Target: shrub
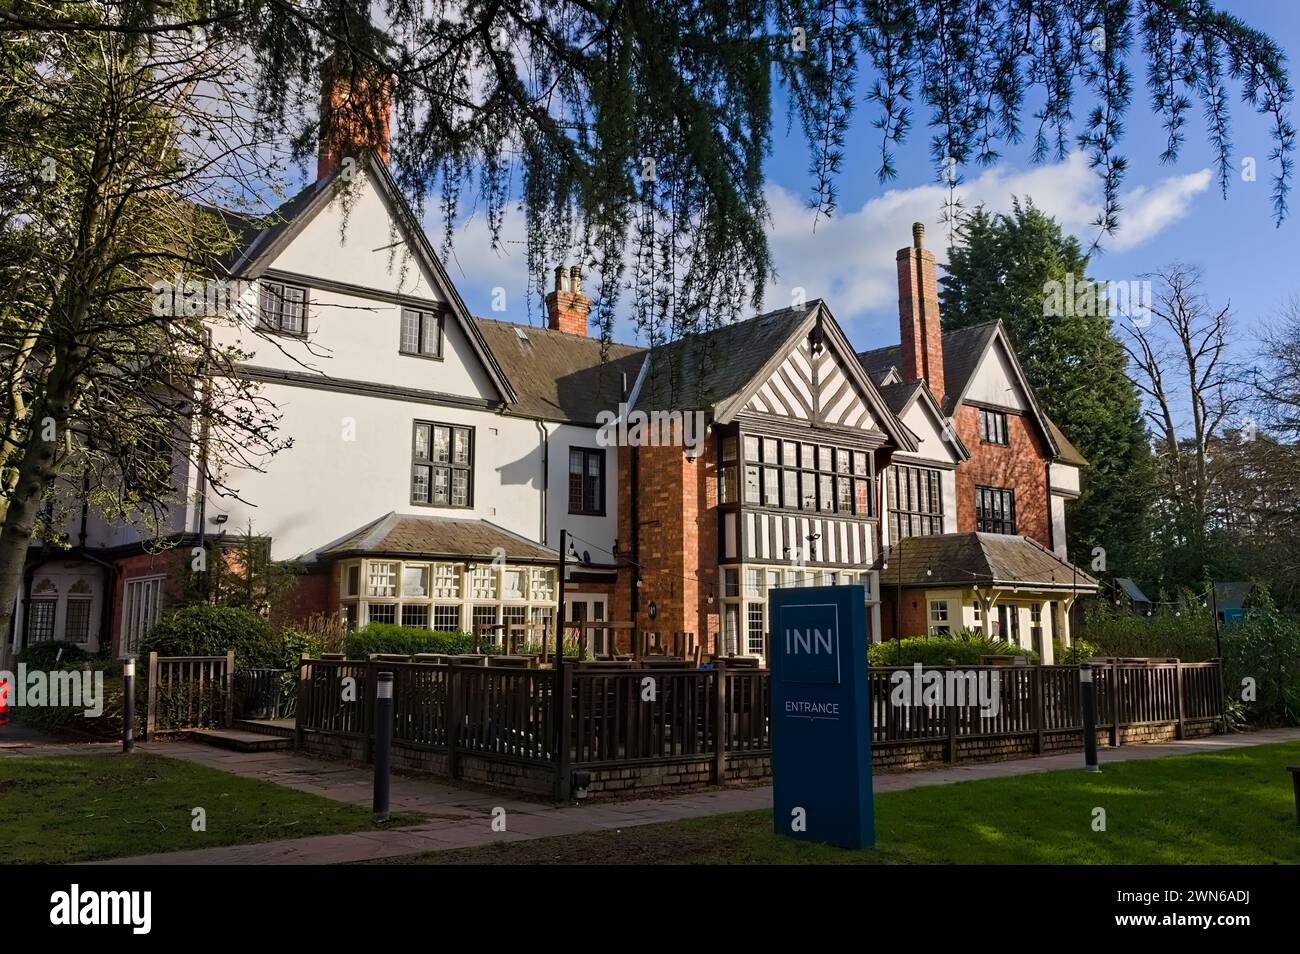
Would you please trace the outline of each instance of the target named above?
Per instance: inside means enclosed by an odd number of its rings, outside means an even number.
[[[960,666],[980,665],[981,656],[1006,655],[1024,657],[1032,663],[1037,662],[1037,653],[1002,640],[992,639],[977,631],[964,631],[948,636],[917,637],[872,644],[868,652],[870,665],[879,667],[892,666],[911,666],[918,662],[927,666],[945,666],[950,659]]]
[[[469,633],[436,631],[415,627],[405,627],[393,624],[371,623],[349,634],[346,641],[346,652],[349,658],[363,659],[372,653],[406,655],[418,653],[458,654],[473,652],[473,638]]]
[[[1173,608],[1160,607],[1149,617],[1111,607],[1105,603],[1095,602],[1085,607],[1083,624],[1078,634],[1095,647],[1098,655],[1124,657],[1171,657],[1190,662],[1206,661],[1215,657],[1214,619],[1209,609],[1202,608],[1195,599],[1186,599]]]
[[[1058,644],[1055,655],[1055,660],[1058,665],[1077,665],[1088,661],[1093,657],[1105,655],[1097,646],[1087,640],[1075,639],[1069,648],[1061,649]]]
[[[283,668],[295,661],[287,658],[283,642],[265,619],[252,610],[238,607],[196,604],[179,609],[164,617],[151,629],[142,642],[141,653],[156,652],[161,656],[221,656],[234,649],[237,669],[260,668]]]
[[[26,664],[29,668],[48,671],[58,669],[80,669],[89,656],[80,645],[65,641],[51,640],[33,644],[26,647],[17,655],[17,661]]]
[[[1223,628],[1224,684],[1229,700],[1244,702],[1243,715],[1253,724],[1273,725],[1300,724],[1300,624],[1280,614],[1266,591],[1258,590],[1251,597],[1252,605],[1244,619]],[[1246,678],[1253,681],[1254,699],[1242,699]]]

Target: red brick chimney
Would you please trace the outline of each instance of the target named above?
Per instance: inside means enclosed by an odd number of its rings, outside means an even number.
[[[941,405],[944,398],[943,356],[935,256],[924,248],[924,224],[913,223],[913,245],[899,250],[897,254],[901,347],[901,373],[906,381],[924,379]]]
[[[569,334],[588,336],[588,316],[592,302],[581,290],[581,268],[576,265],[566,270],[562,265],[555,268],[555,288],[545,298],[549,328]]]
[[[393,85],[390,77],[377,75],[373,69],[360,63],[344,51],[338,50],[321,63],[322,82],[318,166],[318,180],[326,177],[346,158],[354,158],[360,163],[361,157],[372,148],[384,163],[388,158]]]

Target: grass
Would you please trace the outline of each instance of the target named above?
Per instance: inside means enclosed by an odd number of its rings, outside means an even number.
[[[191,763],[138,753],[128,756],[120,754],[13,757],[0,759],[0,839],[5,863],[62,863],[376,829],[366,809]],[[194,808],[206,810],[206,831],[194,832],[192,826]],[[387,827],[411,823],[415,817],[394,816]]]
[[[878,795],[876,801],[877,849],[850,851],[773,834],[770,811],[751,812],[564,837],[509,843],[394,860],[398,863],[457,864],[531,863],[729,864],[1300,864],[1300,830],[1297,826],[1291,779],[1284,766],[1300,763],[1300,743],[1283,743],[1216,753],[1104,764],[1101,775],[1072,770],[928,787]],[[1093,831],[1095,808],[1105,809],[1106,831]]]

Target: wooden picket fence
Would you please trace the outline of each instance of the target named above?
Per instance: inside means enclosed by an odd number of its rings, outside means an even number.
[[[233,720],[233,701],[234,651],[222,656],[161,657],[155,652],[150,653],[148,659],[146,737],[151,738],[157,733],[197,728],[230,727]]]
[[[449,775],[457,776],[459,759],[467,756],[539,767],[554,773],[561,791],[575,770],[604,771],[711,762],[715,782],[725,779],[729,760],[770,755],[770,672],[763,669],[731,667],[722,659],[712,668],[597,669],[565,665],[560,687],[554,669],[475,665],[453,660],[435,662],[302,660],[299,677],[297,723],[299,744],[307,733],[348,737],[363,743],[368,758],[373,739],[374,689],[380,671],[394,673],[394,745],[445,753]],[[1079,666],[979,666],[924,669],[943,677],[956,672],[997,683],[997,705],[985,707],[973,690],[963,704],[895,704],[895,673],[916,674],[908,667],[871,668],[868,675],[873,749],[878,755],[898,746],[941,744],[947,761],[957,761],[959,741],[1026,738],[1032,752],[1046,751],[1048,737],[1082,732]],[[1094,667],[1099,727],[1118,746],[1127,727],[1172,724],[1176,737],[1221,719],[1222,687],[1219,663],[1113,662]]]

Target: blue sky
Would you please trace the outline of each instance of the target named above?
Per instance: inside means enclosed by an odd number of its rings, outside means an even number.
[[[1213,156],[1205,140],[1199,105],[1189,119],[1185,144],[1178,162],[1164,166],[1157,160],[1166,143],[1157,117],[1151,112],[1140,55],[1131,56],[1136,88],[1120,149],[1130,162],[1123,188],[1120,232],[1103,240],[1104,253],[1094,258],[1091,275],[1102,280],[1132,280],[1175,260],[1202,267],[1205,291],[1214,303],[1230,302],[1237,320],[1237,343],[1246,355],[1256,333],[1300,287],[1295,251],[1300,245],[1300,192],[1293,196],[1295,209],[1279,228],[1273,222],[1267,119],[1234,102],[1232,117],[1234,177],[1225,200],[1212,171]],[[787,305],[793,286],[803,287],[809,297],[824,297],[859,349],[898,341],[894,251],[910,242],[912,221],[926,222],[928,241],[943,265],[948,234],[939,217],[948,190],[936,182],[924,112],[917,109],[908,141],[896,152],[898,177],[885,186],[876,179],[880,133],[869,125],[873,114],[863,106],[847,139],[836,217],[816,223],[804,206],[810,187],[807,149],[798,128],[787,137],[784,114],[775,121],[773,152],[767,165],[773,226],[770,234],[778,280],[767,290],[767,306]],[[993,167],[962,170],[964,181],[958,192],[967,207],[982,202],[994,209],[1009,208],[1012,195],[1028,198],[1055,216],[1086,245],[1096,236],[1091,224],[1101,200],[1100,182],[1081,154],[1034,166],[1027,145],[1004,147],[1002,159]],[[523,247],[512,242],[503,255],[488,249],[481,221],[470,221],[459,230],[450,271],[472,312],[528,322],[523,300]],[[1231,0],[1223,6],[1274,38],[1293,60],[1300,48],[1300,4],[1244,0]],[[492,287],[505,286],[510,307],[504,315],[490,311]],[[1254,182],[1241,181],[1241,159],[1254,157],[1258,174]],[[1082,91],[1073,108],[1076,118],[1085,116],[1092,100]],[[507,223],[507,237],[521,237],[518,215]],[[617,337],[629,341],[633,335],[623,327]],[[427,221],[432,235],[440,233],[434,221]],[[1026,113],[1024,125],[1032,131],[1033,119]]]

